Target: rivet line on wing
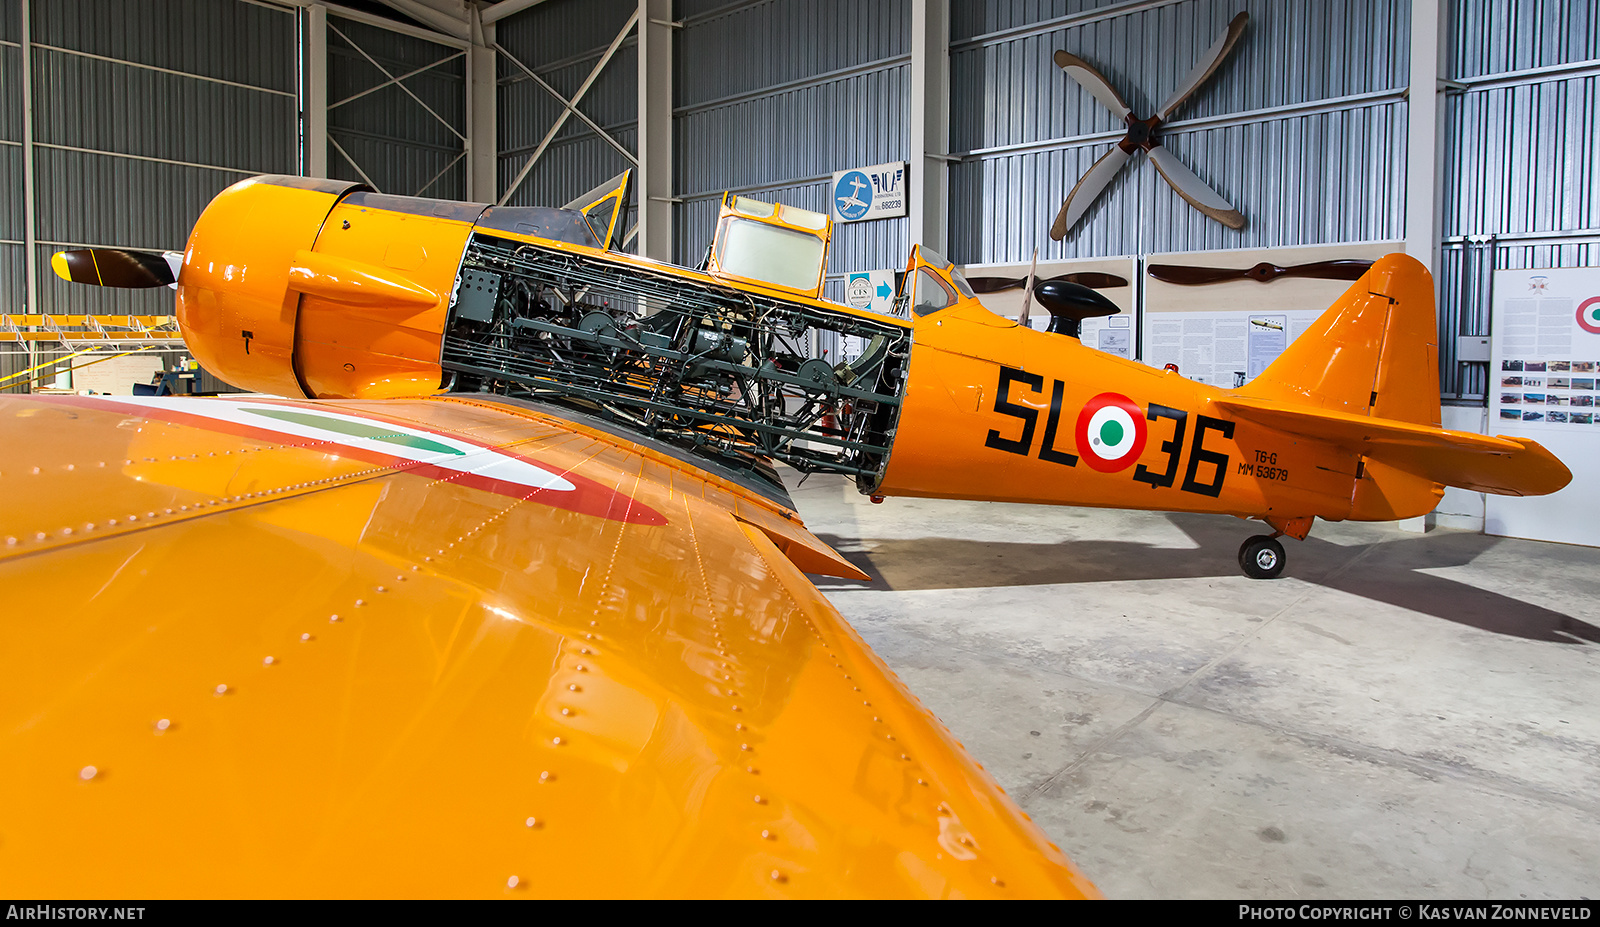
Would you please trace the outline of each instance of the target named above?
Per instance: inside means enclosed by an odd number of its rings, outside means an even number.
[[[342,484],[401,472],[423,465],[421,461],[409,461],[397,466],[375,467],[331,477],[300,482],[210,499],[198,499],[146,511],[143,515],[136,512],[123,516],[114,515],[52,530],[34,530],[6,536],[0,543],[0,553],[10,551],[25,554],[107,536],[115,536],[201,516],[240,509],[263,502],[295,497],[317,491],[331,484]],[[299,445],[270,445],[242,449],[238,452],[270,450]],[[197,454],[171,459],[196,459]],[[131,465],[135,462],[128,458],[123,465]],[[155,463],[157,458],[144,458]],[[223,451],[225,457],[233,452]]]

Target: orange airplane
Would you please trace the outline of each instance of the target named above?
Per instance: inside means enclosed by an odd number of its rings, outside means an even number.
[[[618,251],[627,175],[564,208],[500,207],[382,195],[345,181],[263,176],[229,187],[201,215],[181,256],[101,249],[57,254],[64,278],[106,286],[176,286],[178,321],[194,358],[228,382],[267,395],[206,398],[0,397],[0,575],[14,603],[0,636],[1,788],[14,799],[0,815],[0,890],[38,896],[778,896],[1085,897],[1096,891],[863,643],[803,574],[866,577],[804,527],[774,467],[850,475],[865,493],[1221,512],[1265,520],[1278,533],[1303,538],[1314,518],[1394,519],[1427,512],[1446,484],[1497,492],[1551,493],[1571,474],[1537,443],[1440,429],[1430,279],[1410,258],[1384,258],[1249,387],[1223,392],[1080,346],[1076,322],[1107,311],[1103,297],[1057,280],[1035,288],[1053,330],[1036,333],[986,311],[947,260],[914,248],[894,318],[820,300],[831,222],[819,213],[727,196],[703,271],[642,259]],[[1247,573],[1277,575],[1283,549],[1263,535],[1240,550]],[[813,358],[819,334],[863,345],[841,364]]]

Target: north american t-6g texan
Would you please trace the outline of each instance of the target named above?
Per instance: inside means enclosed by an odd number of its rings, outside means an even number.
[[[114,286],[176,286],[176,314],[193,357],[226,381],[263,395],[199,398],[5,396],[0,402],[0,575],[11,601],[0,631],[0,892],[44,897],[585,895],[1022,897],[1094,895],[1091,885],[870,650],[804,575],[866,576],[804,527],[775,468],[850,475],[863,493],[1237,514],[1300,538],[1316,518],[1393,520],[1428,512],[1446,484],[1504,493],[1551,493],[1569,471],[1535,442],[1440,429],[1431,281],[1411,258],[1381,259],[1256,381],[1225,391],[1081,346],[1078,320],[1109,311],[1103,296],[1061,280],[1040,283],[1034,297],[1054,318],[1045,333],[988,312],[947,259],[914,247],[892,317],[821,300],[829,218],[742,197],[725,197],[706,268],[690,270],[620,252],[625,177],[563,208],[508,208],[382,195],[342,181],[262,176],[228,188],[204,211],[182,253],[62,252],[54,263],[68,279]],[[1278,542],[1260,536],[1241,550],[1253,575],[1282,568]],[[860,353],[839,364],[814,357],[818,334],[858,339]]]

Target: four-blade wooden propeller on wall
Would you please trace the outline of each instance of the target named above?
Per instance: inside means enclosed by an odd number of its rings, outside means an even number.
[[[1241,36],[1248,21],[1248,14],[1242,11],[1234,17],[1221,37],[1202,54],[1198,62],[1163,104],[1147,119],[1136,118],[1131,109],[1103,75],[1086,61],[1061,49],[1054,54],[1054,62],[1129,128],[1124,137],[1083,175],[1064,201],[1051,228],[1051,239],[1061,241],[1112,181],[1125,163],[1138,151],[1143,150],[1169,185],[1196,209],[1231,228],[1240,229],[1246,221],[1242,215],[1161,144],[1157,132],[1179,106],[1217,70]]]

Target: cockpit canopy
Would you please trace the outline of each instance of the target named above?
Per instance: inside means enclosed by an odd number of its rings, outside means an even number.
[[[919,245],[913,251],[911,264],[914,269],[909,282],[913,288],[910,301],[913,314],[919,317],[929,315],[955,304],[959,298],[976,298],[975,293],[959,270],[939,252]],[[943,273],[935,273],[935,268]]]
[[[713,275],[772,285],[816,298],[820,297],[832,223],[827,215],[795,207],[726,194],[721,209],[709,267]]]

